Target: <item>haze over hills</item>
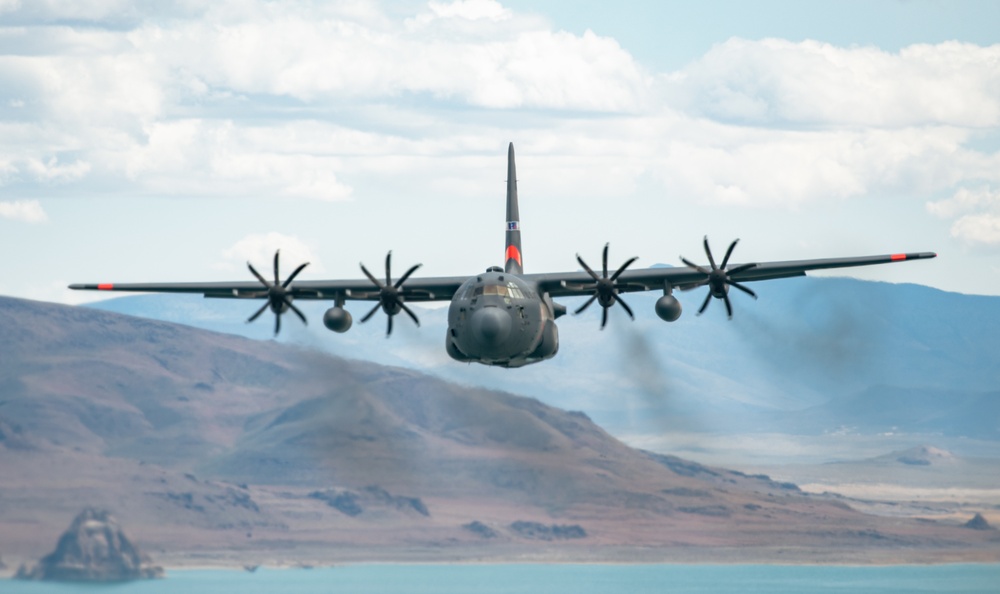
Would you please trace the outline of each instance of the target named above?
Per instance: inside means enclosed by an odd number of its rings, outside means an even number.
[[[565,316],[559,320],[561,347],[556,359],[514,371],[459,364],[448,359],[442,348],[446,309],[420,309],[421,329],[402,319],[390,340],[384,339],[384,319],[380,315],[340,336],[321,326],[321,317],[328,304],[298,302],[312,322],[306,329],[295,319],[286,319],[281,340],[315,347],[344,356],[419,369],[447,379],[478,386],[500,386],[558,406],[581,409],[616,434],[661,433],[665,430],[818,434],[845,429],[871,433],[895,431],[1000,440],[1000,298],[942,292],[926,287],[844,279],[807,277],[755,284],[760,299],[755,302],[741,294],[734,296],[735,319],[728,321],[717,301],[702,316],[695,315],[704,293],[700,290],[680,294],[686,312],[678,322],[665,324],[652,313],[656,293],[626,295],[638,318],[632,323],[615,307],[607,330],[600,332],[597,315]],[[174,295],[142,295],[97,302],[92,307],[265,339],[270,337],[273,326],[266,317],[249,326],[242,321],[254,308],[252,303]],[[349,303],[356,315],[368,306]]]
[[[338,559],[503,557],[557,550],[570,557],[616,558],[611,551],[630,549],[625,558],[636,559],[636,547],[655,560],[679,554],[763,559],[781,549],[800,559],[850,560],[867,559],[994,559],[997,549],[993,532],[968,530],[953,522],[902,521],[860,514],[840,500],[802,494],[792,485],[629,448],[594,424],[584,413],[563,411],[532,399],[484,389],[464,387],[410,370],[342,359],[292,347],[95,310],[0,298],[0,486],[0,553],[7,559],[41,554],[82,505],[109,506],[149,552],[178,559],[278,556],[299,560]]]

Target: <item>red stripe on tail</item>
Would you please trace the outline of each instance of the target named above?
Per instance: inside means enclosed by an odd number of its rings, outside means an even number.
[[[519,264],[517,265],[522,265],[521,255],[517,247],[513,245],[508,245],[506,252],[506,257],[505,261],[513,259]]]

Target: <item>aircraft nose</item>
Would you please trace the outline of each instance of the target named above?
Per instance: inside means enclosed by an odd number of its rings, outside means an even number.
[[[511,318],[506,312],[496,307],[485,307],[472,314],[470,324],[478,339],[486,346],[495,346],[500,344],[509,336],[511,327]]]

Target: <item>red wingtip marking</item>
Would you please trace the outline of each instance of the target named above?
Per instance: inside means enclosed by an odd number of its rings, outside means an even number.
[[[522,264],[521,255],[517,247],[513,245],[508,245],[506,252],[506,260],[514,259],[520,266]]]
[[[98,284],[97,287],[98,290],[113,290],[113,284],[109,283],[105,283],[103,284]]]
[[[891,255],[891,261],[897,261],[906,260],[907,258],[906,254],[893,254],[895,255]]]

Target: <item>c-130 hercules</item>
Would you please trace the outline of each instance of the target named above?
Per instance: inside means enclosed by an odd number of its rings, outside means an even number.
[[[706,267],[681,258],[686,267],[628,269],[637,258],[630,258],[611,273],[608,268],[608,245],[604,247],[599,275],[577,254],[583,271],[527,274],[523,270],[514,152],[511,142],[508,153],[505,268],[494,266],[475,276],[410,278],[421,265],[414,265],[393,282],[391,271],[391,251],[386,257],[384,283],[361,264],[365,279],[292,282],[309,263],[300,264],[284,282],[279,281],[279,252],[274,255],[274,283],[269,282],[248,261],[248,268],[258,282],[94,284],[72,284],[70,289],[87,290],[178,293],[200,293],[209,298],[267,299],[266,303],[246,321],[252,322],[269,308],[275,315],[275,336],[280,331],[281,315],[290,310],[306,324],[306,316],[293,304],[293,299],[330,300],[335,304],[324,313],[324,324],[328,329],[342,334],[352,326],[352,315],[343,307],[347,300],[375,301],[375,306],[360,320],[364,324],[381,309],[387,316],[387,337],[392,334],[394,316],[403,312],[419,326],[419,319],[405,303],[450,300],[445,348],[453,360],[505,367],[518,367],[548,359],[556,355],[559,345],[555,320],[566,313],[566,307],[553,301],[555,297],[590,296],[574,313],[581,313],[596,301],[602,309],[601,328],[606,326],[609,308],[618,303],[633,320],[634,313],[620,295],[626,292],[660,290],[664,293],[655,303],[655,313],[667,323],[677,320],[682,308],[672,291],[708,286],[708,292],[697,314],[703,313],[713,298],[722,300],[731,319],[732,307],[728,294],[730,286],[755,298],[756,294],[743,283],[805,275],[806,271],[861,266],[934,258],[934,252],[906,253],[873,256],[738,264],[729,267],[729,261],[738,240],[731,242],[720,264],[716,263],[706,237],[703,245],[710,264]]]

